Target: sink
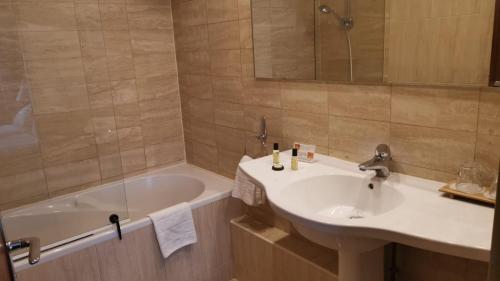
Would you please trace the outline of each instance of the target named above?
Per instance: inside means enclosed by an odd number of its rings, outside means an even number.
[[[282,199],[295,207],[297,213],[307,214],[327,219],[337,219],[341,220],[356,219],[362,219],[382,214],[390,211],[401,205],[404,201],[404,197],[401,193],[390,186],[384,184],[383,181],[369,177],[358,177],[343,175],[323,175],[297,181],[286,186],[281,193]]]
[[[301,163],[298,172],[288,169],[278,172],[272,170],[272,157],[269,156],[240,164],[241,169],[264,187],[269,203],[274,211],[291,222],[296,230],[306,238],[316,243],[338,251],[339,261],[339,281],[384,281],[384,245],[394,242],[440,253],[488,262],[491,243],[493,208],[443,197],[438,190],[444,183],[393,173],[388,178],[380,179],[372,172],[360,172],[356,164],[327,156],[317,154],[315,163]],[[282,163],[289,163],[291,156],[289,151],[281,154]]]

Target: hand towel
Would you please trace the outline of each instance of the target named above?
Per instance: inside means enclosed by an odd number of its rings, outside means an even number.
[[[264,190],[262,186],[246,174],[243,170],[238,167],[236,174],[234,187],[232,193],[232,197],[238,198],[242,200],[246,204],[250,206],[257,206],[265,203],[266,199]],[[243,163],[254,159],[250,157],[245,155],[240,161],[240,163]]]
[[[157,239],[159,243],[161,252],[164,258],[169,257],[172,253],[181,248],[197,242],[197,236],[192,215],[191,206],[187,203],[182,203],[151,214],[149,216],[153,223]]]

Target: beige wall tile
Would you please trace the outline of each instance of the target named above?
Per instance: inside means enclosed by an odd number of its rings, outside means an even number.
[[[174,35],[173,30],[169,29],[164,30],[133,30],[130,32],[131,36],[131,42],[134,55],[140,55],[156,53],[169,53],[175,50],[174,41]]]
[[[32,88],[33,111],[35,114],[52,113],[72,112],[74,111],[89,110],[89,105],[87,92],[85,86],[81,85],[82,86],[53,88],[52,87],[42,88]]]
[[[329,114],[339,116],[358,118],[382,121],[389,121],[390,117],[390,110],[391,88],[387,86],[359,86],[337,85],[328,85],[329,99]]]
[[[434,88],[424,87],[401,87],[395,86],[392,88],[391,117],[392,122],[438,128],[469,131],[475,131],[477,126],[477,121],[479,97],[479,89],[473,89]]]
[[[37,196],[47,194],[47,188],[45,180],[45,176],[42,170],[35,170],[24,173],[20,173],[15,175],[0,177],[0,189],[3,195],[0,201],[0,205],[15,201],[17,201]]]
[[[240,29],[240,44],[241,48],[249,48],[247,49],[253,48],[252,31],[252,24],[250,19],[240,19],[239,23]]]
[[[496,136],[500,136],[500,93],[497,91],[482,90],[479,111],[478,130],[480,134],[488,134]]]
[[[316,145],[326,147],[328,146],[328,125],[329,120],[327,115],[289,111],[283,111],[283,138],[293,142],[298,142]]]
[[[238,0],[239,18],[240,19],[247,19],[251,18],[251,0]]]
[[[180,85],[181,95],[186,96],[194,97],[195,98],[208,99],[212,98],[212,81],[210,76],[202,75],[196,75],[186,74],[179,76],[179,81]]]
[[[393,162],[392,167],[393,171],[404,174],[424,178],[444,182],[448,182],[456,180],[456,173],[447,173],[434,170],[415,166],[401,163],[397,162]],[[363,160],[364,161],[367,159]]]
[[[81,56],[78,33],[75,31],[58,31],[54,32],[22,32],[24,58],[27,60],[53,59],[72,58],[77,58]]]
[[[82,185],[99,181],[100,177],[99,163],[97,159],[88,159],[83,161],[67,163],[66,164],[45,168],[45,171],[47,182],[49,192],[55,192],[67,188]]]
[[[223,150],[233,152],[239,155],[240,153],[242,156],[245,150],[246,140],[246,132],[239,129],[235,129],[217,125],[216,128],[216,143],[217,147]],[[219,165],[221,165],[221,159],[219,159]],[[219,153],[220,156],[220,150]]]
[[[122,80],[120,81],[115,81],[111,82],[112,95],[113,99],[113,105],[120,105],[132,103],[137,103],[138,99],[137,94],[135,80]]]
[[[129,27],[127,19],[127,10],[125,5],[121,4],[109,4],[103,3],[99,5],[102,26],[103,30],[127,30]]]
[[[117,130],[117,134],[119,142],[120,148],[123,151],[135,149],[136,148],[140,148],[144,146],[143,141],[143,136],[142,132],[141,127],[130,127],[128,128],[122,128]]]
[[[271,136],[281,137],[283,125],[282,120],[282,111],[279,109],[257,106],[245,106],[244,109],[245,129],[251,133],[256,135],[262,132],[262,118],[266,118],[266,125],[268,133]]]
[[[134,63],[134,59],[130,56],[108,56],[106,59],[108,68],[109,78],[112,81],[122,80],[135,79]]]
[[[115,56],[132,56],[130,32],[127,30],[104,30],[103,35],[106,48],[106,55],[110,57]]]
[[[498,172],[498,166],[500,158],[500,136],[494,136],[488,135],[478,134],[478,137],[476,149],[476,160],[481,163],[486,170],[484,175],[486,179],[490,180],[493,176],[494,172]]]
[[[329,148],[337,153],[347,152],[355,157],[351,160],[365,159],[366,160],[372,157],[375,149],[378,144],[389,144],[390,130],[390,124],[386,122],[373,121],[331,116],[329,122]]]
[[[16,31],[0,31],[0,44],[2,47],[0,50],[0,62],[4,63],[8,62],[12,63],[21,62],[23,58],[22,56],[21,45],[20,39]]]
[[[156,166],[169,164],[174,163],[180,161],[184,159],[184,143],[182,138],[175,138],[165,142],[152,145],[146,145],[145,150],[147,167],[152,167]]]
[[[213,92],[217,101],[223,101],[237,103],[241,102],[243,95],[243,86],[242,82],[240,78],[224,77],[212,76],[212,86]]]
[[[209,23],[221,22],[226,21],[238,19],[238,0],[207,0],[207,19]]]
[[[209,45],[212,50],[236,49],[240,49],[240,29],[238,21],[228,21],[226,22],[216,23],[208,25],[208,31]]]
[[[121,161],[121,157],[119,153],[113,153],[115,154],[104,155],[100,155],[99,158],[99,165],[101,173],[101,177],[103,180],[122,176],[123,171],[122,170]]]
[[[171,52],[165,53],[154,53],[142,55],[135,55],[134,60],[135,74],[137,78],[145,78],[161,76],[169,76],[177,74],[177,70],[175,64],[176,58],[175,53]]]
[[[204,121],[213,123],[214,121],[214,106],[212,102],[212,101],[203,100],[194,98],[189,99],[189,109],[190,117],[194,119],[199,119]]]
[[[476,139],[475,133],[458,131],[454,131],[432,128],[428,128],[403,125],[391,124],[391,138],[390,142],[393,153],[393,158],[395,161],[420,167],[424,167],[442,172],[453,173],[457,172],[461,164],[474,160],[474,151]]]
[[[227,126],[225,127],[244,129],[244,116],[243,105],[231,103],[221,102],[216,102],[214,105],[214,113],[215,123],[218,125]]]
[[[304,112],[319,113],[328,113],[328,94],[326,85],[310,83],[282,83],[281,88],[281,101],[283,110],[284,109]]]
[[[6,3],[2,3],[4,2],[0,3],[0,30],[5,31],[15,31],[17,27],[16,24],[16,15],[14,7],[11,3],[5,2]]]
[[[140,30],[145,29],[166,29],[173,28],[172,18],[171,13],[171,8],[168,6],[161,6],[139,5],[128,5],[127,8],[129,25],[131,30],[138,29]]]
[[[94,30],[90,31],[80,31],[79,36],[81,47],[81,53],[83,57],[104,57],[106,54],[103,32],[100,30]]]
[[[281,88],[279,82],[269,81],[247,80],[243,80],[244,90],[244,103],[246,104],[264,106],[268,107],[281,108]]]
[[[115,116],[116,120],[117,128],[124,128],[131,127],[140,126],[140,112],[139,105],[136,103],[131,103],[127,104],[124,104],[115,106]]]
[[[180,74],[193,74],[206,75],[210,74],[210,55],[208,51],[193,51],[191,52],[177,52],[178,70]]]
[[[240,50],[217,50],[210,52],[210,70],[213,75],[239,77],[241,76],[241,65]]]
[[[255,76],[254,66],[253,55],[253,49],[241,49],[241,59],[242,73],[242,77],[247,79],[250,78],[254,78]]]
[[[53,59],[45,60],[27,61],[27,67],[29,75],[29,79],[32,87],[49,87],[72,86],[84,84],[84,76],[82,63],[82,59],[80,57],[76,58]]]
[[[139,100],[142,101],[154,99],[164,97],[169,97],[179,98],[179,88],[177,76],[171,76],[164,76],[152,77],[141,79],[136,80],[136,86]]]
[[[77,26],[79,30],[98,30],[102,28],[101,23],[99,7],[97,3],[88,4],[79,3],[81,4],[75,4],[75,10],[76,14]]]
[[[208,49],[209,44],[208,43],[208,26],[205,24],[201,25],[191,26],[180,26],[175,28],[175,41],[177,51],[183,51],[204,50]]]
[[[223,149],[219,149],[218,152],[218,170],[217,168],[218,173],[230,178],[234,178],[239,163],[243,155],[243,152],[239,153],[230,151]]]
[[[125,174],[140,171],[146,168],[145,152],[143,147],[135,149],[126,151],[122,151],[120,152],[123,172]]]
[[[31,3],[23,3],[15,5],[15,12],[17,19],[17,25],[19,30],[24,31],[45,31],[68,30],[77,30],[77,24],[75,14],[75,8],[73,3],[41,3],[34,5]]]
[[[193,164],[203,168],[209,170],[216,172],[218,163],[218,152],[217,148],[213,146],[209,146],[201,143],[196,142],[192,142]]]
[[[106,57],[83,57],[83,64],[85,76],[86,83],[100,83],[109,81],[109,77],[107,61]]]
[[[191,1],[174,1],[172,4],[173,14],[173,18],[176,29],[179,27],[190,26],[198,25],[207,23],[207,2],[204,0],[195,0]]]

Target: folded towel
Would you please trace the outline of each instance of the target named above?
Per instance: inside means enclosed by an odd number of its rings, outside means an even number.
[[[238,167],[236,174],[234,187],[232,193],[232,197],[238,198],[242,200],[246,204],[250,206],[257,206],[265,203],[266,199],[264,190],[262,186],[250,177],[242,170]],[[253,160],[251,157],[244,155],[240,162],[241,163]]]
[[[151,214],[149,216],[153,223],[157,239],[159,243],[162,255],[165,259],[178,249],[183,247],[198,242],[190,205],[187,203],[181,203],[179,204]]]

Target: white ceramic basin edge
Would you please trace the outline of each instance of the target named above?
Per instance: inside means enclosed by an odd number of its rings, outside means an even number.
[[[246,173],[264,186],[269,202],[275,211],[289,220],[295,225],[300,225],[320,232],[339,236],[377,239],[395,242],[427,250],[478,260],[488,261],[491,242],[493,215],[493,208],[443,197],[438,190],[444,183],[394,173],[384,181],[372,181],[373,173],[369,173],[358,171],[357,164],[322,155],[317,155],[317,163],[310,164],[301,162],[299,171],[289,170],[290,151],[281,153],[282,161],[286,167],[285,171],[277,172],[271,170],[272,160],[270,156],[239,164]],[[357,187],[352,189],[359,194],[355,200],[347,196],[352,191],[346,188],[340,193],[331,193],[327,186],[330,177],[332,182],[344,179]],[[382,199],[380,204],[374,204],[373,198],[358,200],[366,192],[382,192],[383,196],[372,195]],[[359,218],[350,218],[352,214],[351,206],[359,206]],[[374,182],[376,187],[372,190],[366,185],[366,191],[356,185]],[[326,206],[330,199],[334,207]],[[321,185],[321,188],[315,188],[312,184]],[[315,196],[315,192],[321,195]],[[348,216],[343,216],[347,212]]]

